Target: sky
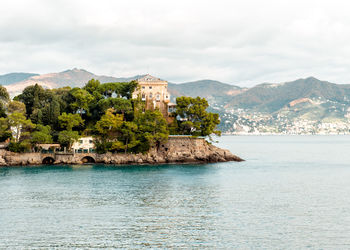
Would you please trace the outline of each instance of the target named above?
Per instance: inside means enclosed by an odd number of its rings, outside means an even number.
[[[0,74],[16,72],[50,73],[75,68],[81,68],[99,75],[108,75],[118,77],[124,77],[148,73],[172,82],[184,82],[202,79],[213,79],[241,86],[250,86],[265,82],[278,83],[313,76],[322,80],[338,83],[350,83],[350,1],[278,0],[229,0],[208,1],[204,0],[101,0],[97,1],[79,0],[0,0]]]

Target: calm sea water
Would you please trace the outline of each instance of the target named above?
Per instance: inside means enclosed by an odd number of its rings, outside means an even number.
[[[33,248],[161,248],[260,249],[293,249],[300,248],[345,249],[350,247],[350,136],[231,136],[221,138],[219,146],[227,148],[248,161],[240,163],[235,162],[203,165],[121,166],[59,166],[0,168],[0,249]]]

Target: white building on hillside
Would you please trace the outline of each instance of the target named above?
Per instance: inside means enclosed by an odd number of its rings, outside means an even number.
[[[72,148],[73,152],[76,153],[94,153],[95,151],[95,145],[93,141],[93,137],[89,136],[91,137],[82,137],[77,141],[73,143]]]

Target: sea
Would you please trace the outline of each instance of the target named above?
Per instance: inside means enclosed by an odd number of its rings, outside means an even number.
[[[141,248],[182,249],[350,249],[350,136],[315,136],[222,136],[216,145],[226,148],[247,161],[196,165],[153,165],[131,166],[90,165],[0,167],[0,249],[137,249]]]

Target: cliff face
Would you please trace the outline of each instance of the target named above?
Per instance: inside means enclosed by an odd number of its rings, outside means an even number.
[[[30,153],[24,153],[20,154],[11,152],[4,150],[0,150],[0,165],[4,166],[11,165],[28,165],[53,164],[81,164],[87,162],[91,162],[109,164],[149,164],[172,163],[208,163],[232,161],[243,161],[242,159],[228,151],[217,147],[208,143],[202,138],[174,137],[170,137],[167,143],[160,145],[160,147],[151,149],[147,154],[111,154],[113,153],[99,154],[92,153],[84,154],[52,154]]]

